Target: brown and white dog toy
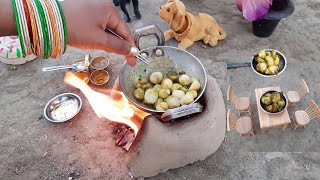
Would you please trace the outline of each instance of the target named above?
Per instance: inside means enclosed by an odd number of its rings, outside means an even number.
[[[161,6],[159,13],[160,17],[166,21],[170,25],[170,29],[164,33],[166,41],[173,38],[180,42],[177,48],[184,49],[184,50],[193,45],[195,41],[203,40],[205,44],[209,44],[212,46],[217,46],[218,40],[222,40],[226,38],[226,34],[225,30],[221,27],[213,17],[207,14],[202,13],[192,14],[186,11],[185,5],[181,1],[177,0],[169,0],[165,5]]]

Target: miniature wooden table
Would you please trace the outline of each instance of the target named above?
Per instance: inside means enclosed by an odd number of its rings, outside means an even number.
[[[267,91],[273,90],[280,91],[281,91],[280,87],[278,86],[276,87],[269,87],[265,88],[255,89],[256,99],[257,105],[257,109],[259,117],[260,127],[263,133],[265,133],[265,131],[267,128],[279,126],[283,126],[282,129],[283,132],[291,122],[287,109],[285,109],[283,113],[279,114],[273,114],[275,115],[268,114],[262,110],[259,103],[260,99],[259,99],[261,95]]]

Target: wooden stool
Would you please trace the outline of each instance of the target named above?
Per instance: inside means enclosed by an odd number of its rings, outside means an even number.
[[[246,112],[250,114],[251,116],[250,107],[250,101],[248,97],[241,97],[239,98],[234,91],[231,85],[229,85],[227,93],[227,100],[234,104],[238,111],[239,117],[242,112]]]
[[[298,127],[302,127],[306,128],[307,124],[313,119],[317,117],[320,118],[320,112],[319,108],[316,103],[312,100],[310,101],[310,105],[305,111],[303,110],[299,110],[295,112],[293,117],[293,121],[295,124],[295,131]]]
[[[298,87],[296,91],[288,91],[287,94],[288,99],[289,103],[289,105],[296,105],[300,100],[303,96],[309,93],[309,89],[305,81],[302,79],[300,82],[300,86]]]
[[[244,135],[250,135],[254,136],[255,135],[254,132],[252,125],[251,117],[247,116],[243,117],[238,117],[240,116],[234,115],[234,113],[230,111],[232,110],[228,110],[227,115],[227,127],[228,131],[232,130],[236,130],[241,136]]]

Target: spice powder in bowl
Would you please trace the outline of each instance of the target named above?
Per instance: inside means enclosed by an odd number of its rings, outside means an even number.
[[[90,78],[91,82],[94,84],[99,85],[103,85],[108,82],[110,77],[109,78],[109,73],[105,70],[96,70],[92,72]]]
[[[109,63],[109,59],[107,57],[101,56],[102,57],[98,56],[100,57],[96,57],[91,60],[91,67],[96,70],[102,70],[108,67]]]

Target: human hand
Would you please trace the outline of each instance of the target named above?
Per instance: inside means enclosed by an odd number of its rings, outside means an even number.
[[[98,49],[116,53],[121,54],[126,56],[127,63],[133,67],[136,63],[136,58],[129,55],[130,50],[132,46],[135,46],[131,33],[127,25],[123,20],[120,15],[117,8],[113,4],[110,0],[66,0],[61,3],[66,20],[67,27],[68,33],[68,44],[72,46],[84,49]],[[109,28],[111,30],[123,38],[124,39],[120,39],[108,31]]]

